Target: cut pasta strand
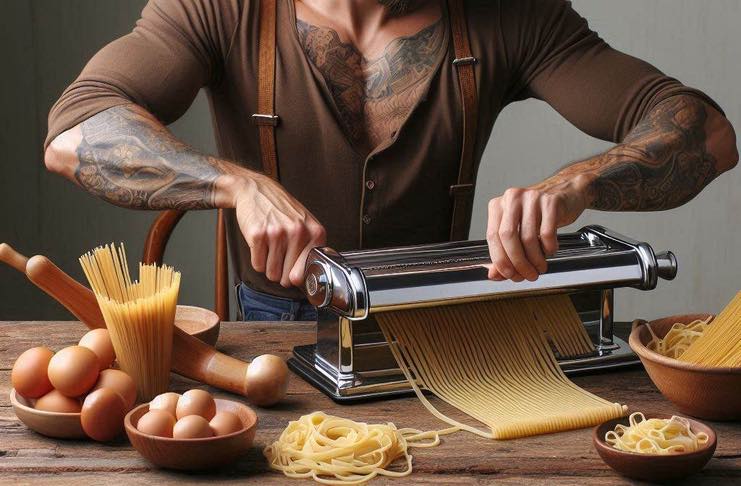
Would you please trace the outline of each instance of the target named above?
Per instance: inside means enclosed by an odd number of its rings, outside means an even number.
[[[558,365],[553,349],[563,356],[587,354],[594,351],[583,325],[568,296],[559,295],[526,299],[504,300],[378,313],[376,318],[400,367],[423,405],[437,417],[454,426],[484,437],[496,439],[509,439],[591,426],[624,415],[626,409],[619,404],[608,402],[578,387],[567,379]],[[420,385],[444,401],[487,426],[486,430],[456,421],[439,412],[423,394]]]

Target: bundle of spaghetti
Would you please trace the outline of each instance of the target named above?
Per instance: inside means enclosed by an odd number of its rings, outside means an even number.
[[[659,338],[654,332],[649,323],[647,327],[652,336],[651,341],[645,346],[661,355],[677,359],[682,355],[694,341],[704,334],[712,317],[712,315],[703,320],[695,320],[688,324],[680,323],[675,323],[665,335],[663,338]]]
[[[679,360],[704,366],[717,367],[741,367],[741,292],[739,292],[716,318],[712,322],[701,336],[694,341],[679,358]]]
[[[147,265],[139,264],[139,281],[131,281],[123,243],[117,249],[112,245],[99,247],[81,257],[79,261],[95,295],[109,332],[120,368],[131,376],[136,384],[139,401],[147,401],[168,389],[174,322],[181,275],[168,266]]]
[[[287,476],[293,478],[311,478],[320,483],[335,485],[362,484],[377,476],[402,477],[412,473],[412,457],[407,450],[411,447],[433,447],[439,444],[439,435],[453,432],[457,429],[425,432],[414,429],[397,429],[393,423],[381,424],[368,424],[326,414],[322,412],[314,412],[289,423],[277,441],[265,448],[263,452],[271,468],[281,471]],[[399,458],[403,458],[404,469],[392,470],[388,468]]]
[[[709,441],[709,436],[703,432],[695,433],[691,430],[690,423],[685,417],[673,416],[669,419],[646,419],[643,413],[635,412],[629,416],[629,427],[617,423],[615,430],[606,432],[605,441],[616,449],[629,452],[664,455],[676,453],[694,452]]]
[[[453,426],[487,438],[508,439],[586,427],[624,415],[626,409],[619,404],[608,402],[578,387],[567,379],[557,362],[552,348],[584,351],[583,326],[568,296],[552,296],[532,300],[505,300],[377,313],[376,318],[400,367],[420,400],[432,414]],[[422,393],[420,385],[444,401],[487,426],[488,431],[455,420],[438,411]]]

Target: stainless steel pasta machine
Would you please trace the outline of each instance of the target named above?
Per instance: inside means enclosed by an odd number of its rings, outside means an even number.
[[[304,290],[310,302],[318,307],[318,323],[315,344],[295,347],[288,366],[338,402],[380,398],[409,393],[411,389],[396,363],[385,339],[374,318],[377,313],[416,307],[448,305],[480,300],[523,297],[553,293],[568,293],[595,347],[592,354],[584,356],[558,356],[561,367],[567,372],[607,369],[636,363],[637,359],[625,342],[613,334],[614,288],[630,287],[646,290],[654,289],[659,279],[673,280],[677,271],[677,260],[671,252],[655,253],[650,245],[636,241],[599,226],[588,226],[575,233],[558,235],[559,251],[548,259],[548,270],[534,282],[491,281],[484,265],[491,263],[486,241],[469,241],[340,253],[325,247],[312,250],[306,263]]]

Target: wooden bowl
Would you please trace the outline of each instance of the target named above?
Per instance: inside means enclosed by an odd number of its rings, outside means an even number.
[[[613,430],[618,423],[628,426],[628,417],[609,420],[593,429],[593,443],[598,453],[605,463],[621,475],[632,479],[655,482],[674,480],[686,477],[700,471],[712,457],[715,451],[717,443],[717,436],[712,428],[698,421],[689,419],[690,427],[693,432],[705,432],[708,436],[708,442],[699,449],[693,452],[664,455],[646,454],[622,451],[615,449],[603,439],[607,431]],[[669,419],[671,415],[661,414],[647,414],[646,418],[656,418]]]
[[[143,456],[155,465],[165,468],[181,470],[202,470],[220,467],[232,462],[241,455],[247,452],[252,445],[257,427],[258,418],[254,411],[244,404],[229,400],[215,399],[217,411],[228,411],[236,414],[241,420],[244,426],[243,430],[221,436],[197,439],[177,439],[154,436],[139,432],[136,428],[138,421],[149,409],[149,404],[143,404],[135,408],[126,415],[124,422],[126,432],[133,447]]]
[[[220,320],[218,315],[209,310],[193,306],[177,305],[176,312],[175,325],[182,330],[208,344],[214,346],[218,339],[220,328]]]
[[[684,414],[710,420],[739,420],[741,416],[741,368],[728,368],[706,367],[688,363],[666,357],[648,349],[646,345],[652,339],[645,321],[638,320],[633,323],[633,328],[629,338],[630,346],[640,359],[653,382],[663,395],[674,404]],[[689,323],[695,320],[707,318],[711,314],[692,314],[667,317],[650,322],[651,328],[658,337],[664,337],[674,323]]]
[[[21,396],[17,394],[15,390],[11,389],[10,396],[10,400],[16,416],[30,429],[36,432],[49,437],[64,439],[74,439],[87,438],[82,428],[80,418],[81,413],[64,413],[44,411],[33,408],[33,401]]]

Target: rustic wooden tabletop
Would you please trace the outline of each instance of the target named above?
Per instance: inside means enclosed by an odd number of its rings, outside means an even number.
[[[233,466],[222,471],[198,474],[184,474],[157,469],[141,457],[124,438],[112,443],[102,444],[90,441],[66,441],[47,438],[28,430],[15,416],[9,402],[10,372],[14,359],[27,348],[43,344],[56,350],[77,342],[86,329],[78,322],[1,322],[0,327],[0,483],[89,484],[199,483],[209,481],[238,482],[242,484],[311,484],[310,480],[290,480],[269,469],[261,452],[264,446],[275,439],[288,422],[303,414],[318,410],[366,422],[394,421],[398,426],[425,429],[443,428],[443,424],[429,414],[414,397],[352,405],[338,405],[294,375],[291,379],[288,400],[273,409],[258,409],[259,425],[254,448]],[[629,484],[605,465],[592,447],[590,428],[565,433],[501,442],[485,440],[463,432],[446,436],[439,447],[414,451],[414,473],[399,480],[379,478],[370,484],[573,484],[584,485]],[[288,356],[294,345],[309,343],[313,340],[314,325],[302,323],[224,323],[217,347],[222,351],[246,361],[267,352]],[[676,412],[673,406],[660,395],[641,368],[631,370],[575,377],[577,384],[607,399],[627,404],[634,410],[662,413]],[[713,423],[720,439],[715,456],[702,473],[687,480],[685,484],[741,484],[741,426],[737,423]],[[172,389],[181,392],[197,384],[173,374]]]

